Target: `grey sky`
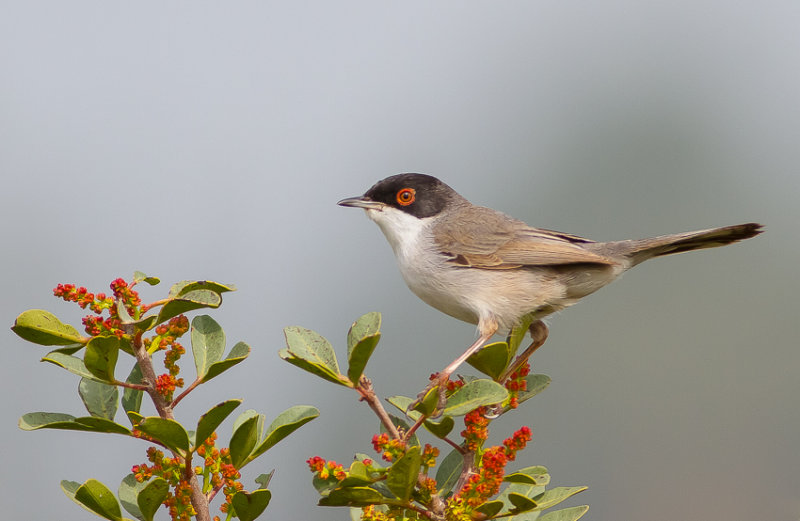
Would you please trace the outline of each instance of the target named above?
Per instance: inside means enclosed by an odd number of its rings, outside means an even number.
[[[243,339],[254,347],[249,361],[188,398],[178,416],[189,423],[223,397],[238,397],[270,418],[293,404],[315,404],[323,415],[273,450],[244,479],[276,467],[268,519],[348,519],[347,512],[318,508],[304,460],[313,454],[343,462],[368,449],[378,423],[355,397],[278,360],[284,325],[303,325],[326,335],[344,357],[344,336],[351,321],[370,309],[384,312],[384,337],[367,369],[381,395],[412,394],[474,339],[474,328],[429,309],[405,288],[383,236],[359,211],[338,208],[335,201],[364,192],[374,181],[397,172],[416,171],[438,175],[471,201],[506,211],[531,224],[606,240],[648,236],[755,220],[766,224],[768,233],[744,244],[649,262],[584,302],[550,320],[551,338],[535,357],[534,370],[552,375],[554,384],[521,413],[497,422],[497,438],[526,423],[535,436],[518,465],[546,464],[556,485],[589,485],[571,504],[590,504],[590,520],[751,519],[797,520],[800,516],[797,305],[800,166],[800,3],[778,1],[737,3],[703,0],[688,2],[138,2],[7,2],[0,25],[0,169],[6,181],[0,196],[0,229],[4,244],[0,314],[8,327],[25,308],[45,308],[78,325],[80,311],[50,296],[57,282],[72,282],[103,292],[111,280],[140,269],[165,281],[144,296],[155,300],[176,280],[194,278],[234,283],[240,287],[213,316],[225,327],[230,345]],[[146,445],[117,437],[17,430],[16,418],[28,411],[82,412],[73,375],[38,362],[46,349],[26,345],[5,328],[0,464],[6,475],[0,497],[7,518],[83,520],[92,517],[61,495],[58,480],[99,478],[115,489],[132,464],[144,461]]]

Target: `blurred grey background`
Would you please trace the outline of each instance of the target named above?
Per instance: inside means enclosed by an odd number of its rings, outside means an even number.
[[[381,395],[412,394],[474,339],[474,328],[430,309],[405,288],[381,232],[358,211],[336,207],[336,200],[361,193],[380,178],[406,170],[436,174],[473,202],[500,209],[532,224],[604,240],[632,238],[752,221],[766,223],[768,233],[740,245],[654,260],[550,321],[551,339],[536,355],[533,370],[553,376],[551,387],[521,411],[496,423],[495,440],[528,423],[535,439],[515,464],[549,466],[554,485],[588,485],[590,489],[567,504],[590,504],[590,520],[751,519],[796,520],[800,517],[797,306],[800,208],[800,4],[791,1],[423,2],[51,2],[6,2],[0,22],[0,144],[2,255],[3,386],[0,502],[8,519],[91,519],[61,494],[58,480],[97,477],[115,489],[132,464],[144,461],[146,444],[119,437],[17,429],[18,416],[37,409],[82,414],[74,376],[39,360],[48,350],[24,343],[8,330],[18,312],[43,307],[79,326],[80,309],[50,296],[57,283],[70,282],[103,292],[112,279],[140,270],[163,279],[161,286],[143,291],[144,300],[158,299],[174,281],[191,278],[235,283],[239,287],[213,315],[226,329],[230,345],[244,339],[254,347],[250,360],[189,397],[177,412],[187,424],[223,397],[238,397],[270,418],[293,404],[315,404],[323,414],[246,470],[247,486],[258,473],[277,467],[267,519],[348,520],[348,512],[315,507],[316,499],[304,461],[313,454],[345,462],[357,451],[368,452],[377,421],[353,393],[301,372],[277,358],[286,325],[304,325],[329,337],[343,359],[345,333],[351,321],[370,309],[384,312],[383,339],[367,370]]]

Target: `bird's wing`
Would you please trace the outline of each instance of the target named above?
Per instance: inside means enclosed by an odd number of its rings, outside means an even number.
[[[467,219],[462,212],[457,221],[445,218],[437,223],[434,238],[440,252],[448,256],[452,263],[460,266],[487,269],[511,269],[526,266],[546,266],[585,263],[608,265],[617,264],[613,259],[588,251],[582,245],[593,241],[576,236],[548,230],[533,228],[522,222],[490,209],[474,206]]]

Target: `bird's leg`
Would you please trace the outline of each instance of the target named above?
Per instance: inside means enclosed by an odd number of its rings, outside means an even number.
[[[531,344],[522,352],[500,377],[499,381],[502,382],[521,367],[535,351],[545,343],[548,337],[549,330],[542,320],[536,320],[529,326],[529,330],[532,340]]]
[[[413,410],[425,397],[432,389],[438,387],[438,398],[436,411],[440,411],[444,409],[446,402],[446,397],[447,383],[450,377],[457,368],[471,356],[482,348],[485,343],[494,335],[498,328],[497,322],[493,320],[482,320],[479,324],[479,328],[480,336],[466,351],[447,366],[434,378],[418,396],[416,400],[410,404],[407,410]]]

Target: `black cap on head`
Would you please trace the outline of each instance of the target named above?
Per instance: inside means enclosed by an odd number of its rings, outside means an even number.
[[[364,197],[374,201],[380,202],[420,218],[430,217],[438,214],[449,204],[467,202],[461,196],[446,184],[434,177],[429,175],[416,173],[405,173],[388,177],[378,182],[365,193]]]

